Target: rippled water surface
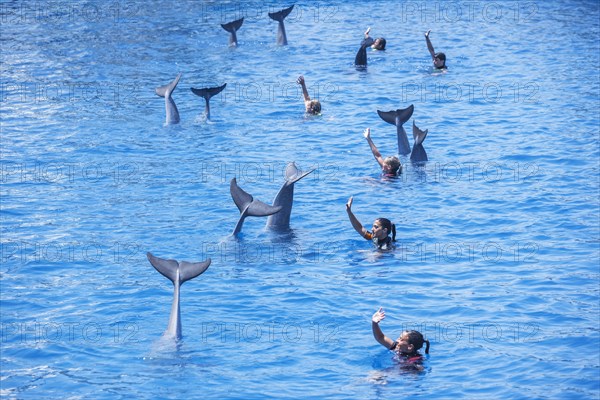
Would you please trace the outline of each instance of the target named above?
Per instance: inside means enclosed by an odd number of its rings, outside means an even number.
[[[279,2],[45,2],[1,1],[1,158],[1,396],[8,399],[101,398],[429,398],[600,398],[599,308],[599,8],[597,2],[401,2],[386,0],[378,2],[299,2],[286,20],[288,47],[275,45],[277,26],[266,14],[291,5]],[[269,203],[283,184],[285,166],[294,160],[301,170],[317,169],[297,184],[289,235],[267,231],[264,218],[248,217],[238,240],[230,237],[239,215],[228,190],[231,178],[258,199]],[[395,128],[381,120],[375,111],[402,108],[414,103],[413,121],[429,133],[424,143],[430,161],[418,167],[403,156],[404,172],[397,180],[383,180],[361,132],[368,127],[383,156],[396,152]],[[159,257],[196,261],[212,258],[210,269],[181,288],[183,339],[176,343],[160,338],[167,325],[173,291],[171,283],[154,270],[145,257],[148,250]],[[371,335],[370,317],[380,305],[388,312],[381,329],[394,339],[405,328],[418,329],[429,337],[432,348],[421,373],[406,372]],[[397,250],[380,254],[352,230],[344,206],[352,194],[356,216],[369,228],[376,217],[387,216],[398,226]],[[368,69],[358,71],[352,64],[365,28],[388,41],[386,52],[368,51]],[[182,123],[166,127],[164,101],[153,92],[179,74],[183,75],[173,95]],[[296,78],[303,74],[310,94],[323,104],[322,116],[306,118]],[[447,53],[448,73],[433,73],[423,34],[429,29],[435,49]],[[188,89],[226,84],[227,88],[211,100],[211,121],[203,117],[204,101]],[[218,25],[244,16],[237,49],[227,47],[227,33]]]

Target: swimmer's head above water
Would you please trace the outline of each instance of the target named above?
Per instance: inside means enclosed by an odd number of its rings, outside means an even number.
[[[385,50],[386,43],[386,39],[381,37],[380,38],[376,38],[374,42],[371,46],[372,49],[379,50]]]
[[[402,166],[400,160],[395,156],[389,156],[384,159],[382,168],[382,172],[386,175],[396,176],[402,172]]]
[[[321,103],[317,100],[310,100],[310,102],[306,103],[306,111],[307,113],[315,115],[320,114],[321,110]]]
[[[390,220],[386,218],[378,218],[374,221],[371,232],[372,238],[377,238],[378,240],[382,240],[391,235],[393,241],[395,241],[396,231],[395,224],[392,224]]]
[[[429,355],[429,347],[430,345],[428,340],[424,339],[423,335],[419,332],[414,330],[404,331],[396,341],[395,350],[403,354],[412,355],[416,354],[423,346],[423,344],[426,344],[425,353]]]
[[[444,53],[440,52],[435,54],[433,62],[435,68],[439,69],[443,69],[447,68],[445,64],[446,60],[446,56]]]

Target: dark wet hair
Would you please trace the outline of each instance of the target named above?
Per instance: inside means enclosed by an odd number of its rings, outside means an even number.
[[[311,104],[311,110],[313,114],[317,114],[321,112],[321,103],[317,100],[311,100],[310,106]]]
[[[445,65],[446,58],[445,54],[443,52],[439,52],[434,55],[435,58],[438,58],[444,62]]]
[[[380,50],[385,50],[386,42],[385,38],[381,37],[377,39],[379,40],[379,42],[376,46],[375,44],[375,49]]]
[[[392,237],[392,241],[395,241],[396,231],[395,224],[392,224],[390,220],[385,218],[378,218],[377,221],[379,221],[382,227],[383,228],[387,229],[388,235],[391,233]]]
[[[390,156],[385,158],[383,163],[387,163],[391,168],[391,172],[395,175],[399,175],[402,171],[402,165],[399,159],[395,156]]]
[[[413,345],[414,347],[415,352],[422,348],[424,343],[426,344],[425,353],[429,355],[429,350],[430,344],[429,340],[425,339],[424,339],[423,335],[419,332],[414,330],[409,330],[411,331],[407,331],[408,339],[409,344]]]

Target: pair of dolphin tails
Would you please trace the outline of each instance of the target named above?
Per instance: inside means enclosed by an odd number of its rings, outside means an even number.
[[[221,24],[221,25],[226,31],[230,33],[229,40],[229,46],[233,47],[237,46],[237,37],[236,33],[240,28],[243,24],[244,18],[242,18],[225,24]]]
[[[172,94],[176,87],[181,77],[181,72],[172,82],[166,85],[156,88],[155,91],[158,96],[165,98],[166,122],[167,125],[180,123],[180,118],[178,110],[176,104],[172,98]]]
[[[403,124],[411,118],[414,110],[414,105],[410,105],[408,108],[385,112],[377,110],[378,114],[384,121],[396,126],[397,130],[397,134],[398,150],[399,154],[404,155],[411,154],[410,159],[414,162],[421,162],[429,160],[422,144],[426,137],[429,130],[422,131],[413,123],[413,131],[414,145],[412,151]]]
[[[205,114],[207,119],[210,119],[210,99],[217,94],[224,90],[227,84],[226,83],[221,86],[217,87],[203,88],[199,89],[195,88],[191,88],[191,91],[196,95],[205,98]]]
[[[280,45],[288,45],[287,38],[284,23],[284,19],[289,15],[294,7],[294,5],[282,10],[268,14],[271,19],[278,21],[278,25],[277,44]]]
[[[233,178],[230,183],[230,192],[233,200],[240,212],[240,217],[232,233],[234,237],[241,231],[244,221],[247,216],[255,216],[259,217],[268,216],[279,212],[282,208],[282,206],[272,206],[253,198],[253,196],[249,194],[239,187],[235,178]]]
[[[314,168],[304,173],[300,172],[293,161],[286,168],[286,177],[284,183],[273,201],[273,207],[281,207],[280,211],[269,216],[267,220],[266,226],[271,229],[279,231],[285,231],[289,230],[289,225],[293,202],[294,188],[294,184],[306,176],[314,171]]]
[[[182,337],[182,333],[180,309],[180,288],[183,283],[196,277],[204,273],[211,263],[210,258],[202,262],[192,263],[184,261],[179,262],[172,259],[163,259],[155,256],[148,252],[147,257],[152,266],[160,273],[171,281],[174,286],[174,294],[168,326],[163,336],[178,339]]]

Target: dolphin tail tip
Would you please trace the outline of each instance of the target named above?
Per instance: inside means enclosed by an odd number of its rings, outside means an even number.
[[[269,17],[274,20],[281,22],[290,14],[294,7],[294,5],[291,6],[287,8],[276,12],[272,12],[268,13]]]
[[[208,100],[225,89],[227,83],[217,87],[201,88],[190,88],[191,91],[196,95],[200,97],[202,97]]]
[[[415,146],[420,145],[422,144],[427,136],[428,132],[428,129],[424,130],[424,131],[420,129],[416,126],[414,119],[413,121],[413,134],[414,142]]]
[[[226,31],[230,33],[234,33],[238,30],[239,30],[242,25],[244,21],[244,20],[243,16],[242,18],[225,24],[221,24],[221,25]]]
[[[182,75],[182,73],[178,73],[178,74],[174,80],[168,84],[155,88],[155,92],[158,96],[163,97],[169,96],[173,92],[177,85]]]

